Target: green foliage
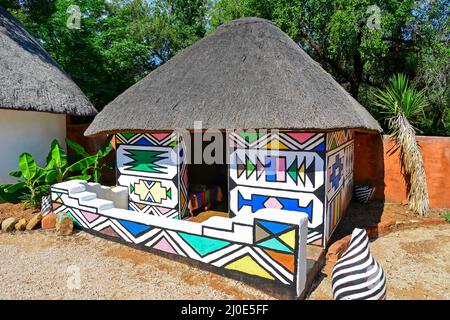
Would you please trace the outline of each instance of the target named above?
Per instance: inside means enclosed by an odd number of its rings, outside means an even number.
[[[80,156],[79,160],[69,165],[67,159],[67,154],[56,139],[52,141],[49,153],[48,153],[46,166],[42,168],[38,166],[30,153],[22,153],[19,157],[19,170],[10,173],[11,176],[21,180],[13,184],[0,185],[0,201],[4,201],[13,202],[21,199],[26,205],[33,207],[39,206],[42,196],[49,195],[50,186],[63,181],[76,179],[87,180],[91,179],[95,182],[99,182],[102,169],[110,164],[104,164],[104,159],[112,150],[110,143],[111,138],[108,138],[98,152],[93,155],[89,155],[82,146],[66,138],[67,144]]]
[[[55,59],[80,87],[98,110],[143,77],[170,58],[179,50],[184,48],[204,36],[205,30],[206,0],[157,0],[153,1],[139,0],[114,0],[110,1],[100,0],[40,0],[28,1],[0,0],[42,43],[51,56]],[[79,5],[81,14],[80,29],[69,29],[66,24],[70,14],[66,11],[70,5]]]
[[[38,167],[34,159],[30,154],[25,152],[19,156],[18,165],[19,163],[19,172],[14,172],[10,175],[17,177],[20,175],[22,180],[14,184],[6,185],[3,190],[6,194],[14,194],[22,190],[27,190],[19,197],[26,205],[31,207],[39,205],[40,199],[43,195],[47,194],[49,190],[49,186],[45,184],[46,171],[42,168]]]
[[[450,223],[450,211],[449,211],[445,213],[442,217]]]
[[[430,105],[417,117],[416,126],[426,134],[450,135],[450,79],[449,12],[448,0],[422,1],[370,0],[307,0],[303,1],[289,0],[217,0],[211,11],[211,24],[213,28],[227,21],[246,16],[256,16],[272,20],[340,82],[346,89],[378,119],[382,119],[384,115],[371,108],[371,101],[374,93],[385,85],[393,74],[403,73],[409,76],[419,89],[428,88],[424,94]],[[369,28],[368,23],[375,12],[367,9],[372,5],[377,5],[380,10],[380,28]]]
[[[102,172],[104,168],[112,168],[112,164],[105,161],[105,159],[113,149],[112,145],[110,143],[113,136],[109,136],[105,141],[99,151],[93,155],[89,155],[82,146],[66,138],[66,144],[76,152],[81,159],[80,159],[72,165],[70,167],[72,171],[79,171],[86,177],[92,177],[93,182],[100,182]]]
[[[99,110],[118,95],[182,50],[213,30],[222,23],[245,16],[256,16],[272,20],[296,42],[378,119],[385,115],[370,107],[374,92],[386,85],[393,74],[404,73],[418,89],[428,88],[424,93],[429,105],[417,118],[416,125],[421,132],[430,135],[450,135],[450,57],[449,34],[450,18],[448,0],[419,1],[409,0],[196,0],[36,0],[30,1],[0,0],[0,4],[10,10],[40,41],[53,58],[66,70]],[[66,25],[68,17],[67,8],[72,4],[79,5],[82,14],[81,29],[69,29]],[[372,21],[375,11],[367,10],[374,4],[380,9],[380,28],[371,28],[367,23]]]
[[[415,135],[415,129],[412,124],[428,105],[424,95],[424,90],[418,91],[410,85],[406,76],[401,73],[391,78],[390,85],[383,90],[380,89],[374,96],[374,106],[380,109],[382,114],[386,115],[387,123],[392,135],[396,137],[396,142],[400,148],[400,156],[404,171],[410,177],[409,200],[409,207],[415,212],[421,215],[427,215],[429,207],[426,177],[423,160]]]
[[[383,113],[388,120],[399,116],[403,114],[410,123],[415,123],[418,117],[422,114],[424,109],[428,106],[425,96],[425,90],[418,91],[410,85],[408,80],[404,74],[399,74],[391,78],[390,85],[383,90],[379,89],[375,96],[374,106],[380,108],[382,115]],[[396,136],[398,128],[391,128]]]

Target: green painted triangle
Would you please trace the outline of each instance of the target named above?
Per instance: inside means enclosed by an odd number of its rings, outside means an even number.
[[[297,162],[297,158],[295,158],[295,159],[289,167],[287,172],[288,174],[295,183],[297,182],[298,173]]]
[[[180,232],[177,233],[202,257],[215,251],[222,249],[230,244],[230,242],[211,238]]]
[[[130,184],[130,193],[134,193],[135,189],[134,185],[132,184]]]
[[[177,145],[177,141],[175,140],[168,145],[171,147],[175,147]]]
[[[136,135],[133,133],[122,133],[122,136],[127,140],[128,140],[134,136]]]
[[[331,148],[332,149],[336,148],[338,146],[337,143],[336,139],[332,139]]]
[[[255,165],[250,161],[248,157],[246,157],[246,172],[247,178],[253,173],[255,169]]]
[[[169,188],[166,193],[166,194],[169,199],[173,199],[171,198],[172,196],[171,188]]]
[[[246,142],[251,143],[258,139],[262,136],[266,134],[265,133],[253,132],[240,132],[239,134]]]

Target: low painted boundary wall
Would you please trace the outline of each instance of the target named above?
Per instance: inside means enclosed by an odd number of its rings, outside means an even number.
[[[304,290],[306,279],[306,269],[307,215],[297,212],[281,211],[274,213],[274,209],[262,209],[252,215],[243,215],[230,219],[219,217],[213,217],[202,223],[165,218],[127,210],[115,208],[112,201],[97,198],[96,190],[101,190],[95,184],[78,181],[70,181],[54,185],[51,190],[54,213],[65,212],[73,219],[75,224],[86,230],[113,240],[136,246],[142,249],[175,257],[184,257],[186,262],[198,262],[211,271],[248,282],[253,285],[292,298],[299,298]],[[116,187],[112,192],[120,197],[124,194],[121,187]]]

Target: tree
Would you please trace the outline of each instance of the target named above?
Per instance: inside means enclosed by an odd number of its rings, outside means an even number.
[[[207,9],[206,0],[158,0],[150,2],[145,0],[79,0],[75,2],[71,0],[0,0],[35,36],[49,53],[63,68],[81,88],[98,110],[135,83],[169,59],[178,51],[191,44],[203,36],[206,30],[204,17]],[[69,5],[79,5],[81,15],[80,29],[72,29],[67,26]]]
[[[375,96],[374,106],[379,108],[386,117],[392,136],[396,137],[396,142],[400,147],[400,155],[405,172],[410,178],[409,205],[412,210],[422,216],[426,215],[429,209],[426,177],[424,165],[421,153],[415,137],[415,130],[412,124],[428,105],[423,91],[418,91],[408,84],[408,80],[404,74],[398,74],[391,79],[390,85],[382,90],[380,88]]]
[[[417,124],[429,134],[450,134],[449,121],[450,115],[448,83],[448,61],[450,61],[449,38],[449,9],[448,0],[422,1],[370,0],[303,0],[219,0],[211,10],[211,25],[215,27],[227,21],[246,16],[257,16],[273,21],[307,52],[311,57],[317,61],[362,104],[378,119],[382,116],[370,108],[370,101],[373,93],[384,86],[392,75],[399,72],[404,73],[416,81],[419,88],[432,87],[426,92],[430,105]]]

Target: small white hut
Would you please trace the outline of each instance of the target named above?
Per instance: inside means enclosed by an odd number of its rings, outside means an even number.
[[[8,173],[18,168],[18,156],[23,152],[28,152],[32,154],[39,165],[44,165],[51,141],[56,138],[63,144],[66,134],[66,114],[81,116],[88,116],[97,114],[95,109],[80,89],[40,45],[34,37],[11,15],[4,9],[0,7],[0,183],[7,183],[15,181]]]

